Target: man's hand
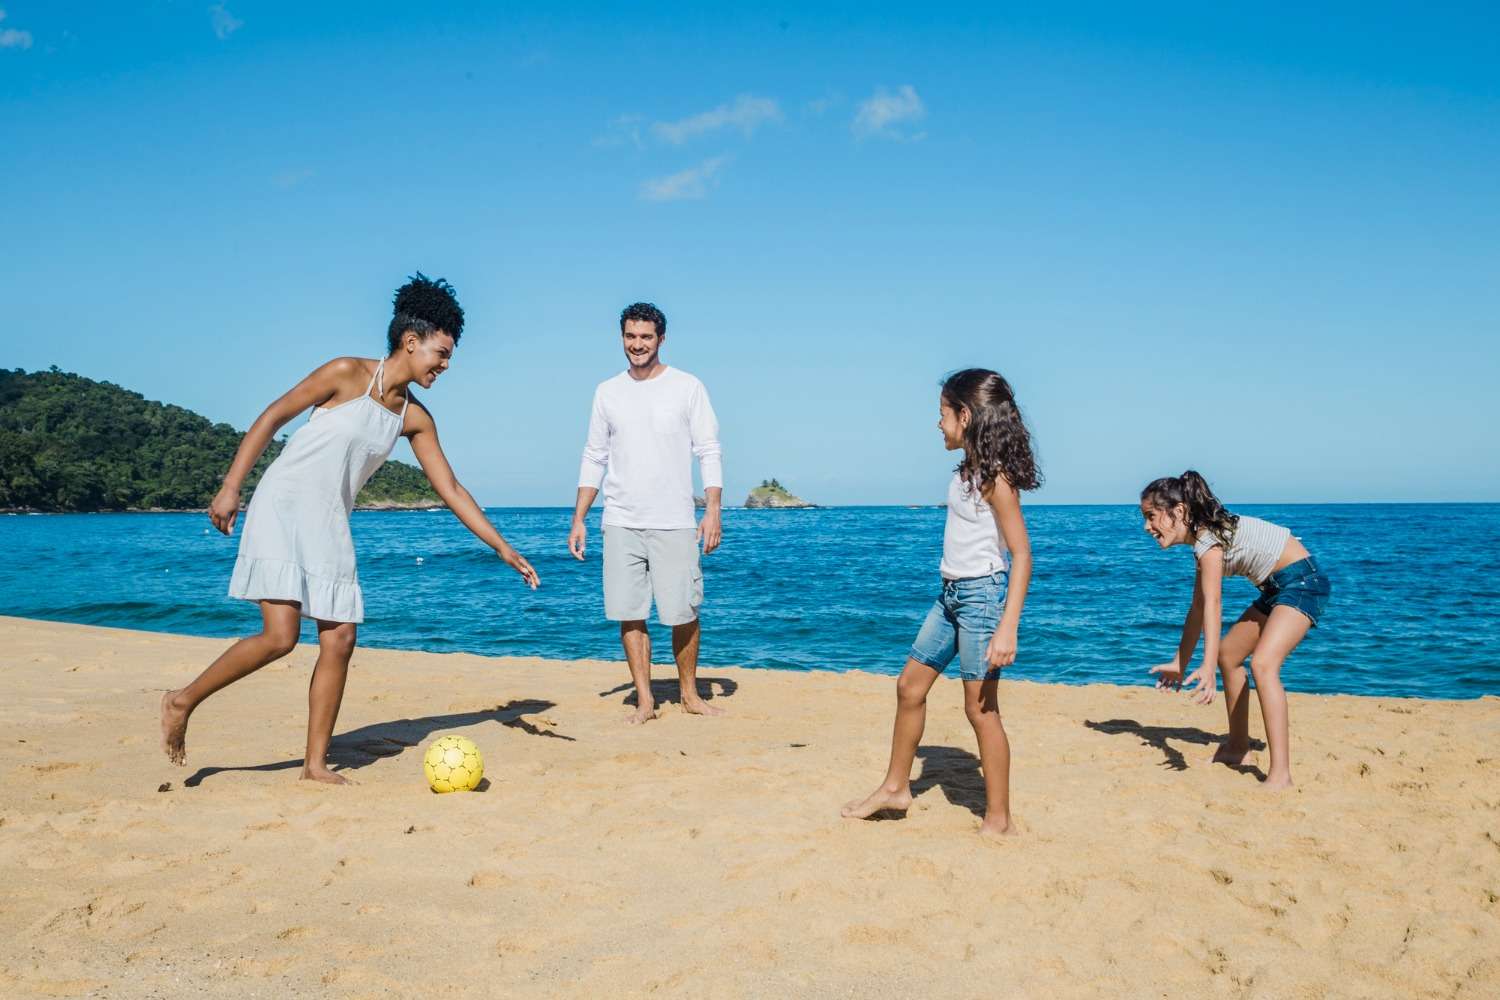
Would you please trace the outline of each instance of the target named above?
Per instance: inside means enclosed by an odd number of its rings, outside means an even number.
[[[218,493],[209,506],[207,512],[212,524],[225,535],[232,535],[233,527],[239,512],[239,490],[230,490],[226,485]]]
[[[722,535],[720,511],[713,509],[707,509],[698,527],[697,537],[702,544],[702,550],[705,555],[714,551],[720,544]]]
[[[574,520],[568,538],[568,544],[569,550],[576,559],[581,561],[585,558],[587,531],[585,523],[580,520]]]

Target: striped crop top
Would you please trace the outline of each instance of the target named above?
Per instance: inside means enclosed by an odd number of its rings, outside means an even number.
[[[1223,570],[1225,576],[1244,576],[1259,586],[1270,576],[1280,558],[1291,535],[1290,529],[1254,517],[1240,516],[1233,536],[1227,546],[1212,532],[1206,530],[1200,533],[1193,546],[1195,558],[1199,558],[1213,546],[1224,547]]]

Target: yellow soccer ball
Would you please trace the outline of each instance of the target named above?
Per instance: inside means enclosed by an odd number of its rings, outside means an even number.
[[[423,765],[425,774],[432,790],[439,793],[472,790],[478,786],[483,776],[483,761],[478,747],[466,737],[455,735],[445,735],[431,743],[424,754]]]

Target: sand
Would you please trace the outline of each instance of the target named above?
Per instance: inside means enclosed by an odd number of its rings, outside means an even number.
[[[904,820],[842,821],[839,804],[873,788],[885,766],[895,687],[890,676],[705,668],[702,678],[728,718],[690,718],[675,703],[645,728],[623,725],[629,689],[624,665],[358,650],[332,756],[360,784],[344,789],[298,782],[310,647],[211,699],[192,720],[187,768],[168,765],[157,745],[158,692],[183,683],[226,645],[223,641],[0,618],[0,995],[143,997],[754,996],[1497,997],[1500,984],[1500,698],[1466,702],[1292,695],[1295,791],[1267,794],[1254,775],[1208,764],[1223,711],[1149,689],[1001,682],[1002,705],[1015,752],[1013,795],[1021,835],[996,845],[976,837],[983,789],[956,679],[934,687],[911,812]],[[420,746],[448,731],[471,736],[486,754],[488,787],[479,793],[433,795],[422,780]],[[675,697],[670,666],[657,666],[659,696]]]

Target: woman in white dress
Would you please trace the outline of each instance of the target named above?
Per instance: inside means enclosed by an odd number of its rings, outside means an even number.
[[[208,512],[214,527],[231,535],[239,510],[242,483],[278,430],[309,407],[309,421],[296,431],[264,475],[248,506],[229,594],[261,604],[262,632],[236,642],[186,687],[164,694],[161,704],[162,745],[169,759],[180,766],[185,760],[185,734],[190,714],[206,697],[292,651],[304,616],[317,622],[319,653],[310,683],[308,731],[302,778],[342,784],[348,780],[327,768],[326,753],[340,705],[363,606],[348,520],[360,488],[387,459],[398,436],[404,435],[437,494],[468,528],[534,589],[540,581],[531,565],[504,540],[456,478],[443,453],[432,416],[420,402],[411,407],[410,385],[428,388],[449,365],[465,319],[450,284],[429,279],[419,273],[396,292],[394,316],[388,330],[389,356],[376,360],[343,356],[322,366],[267,408],[243,438],[229,471]]]

